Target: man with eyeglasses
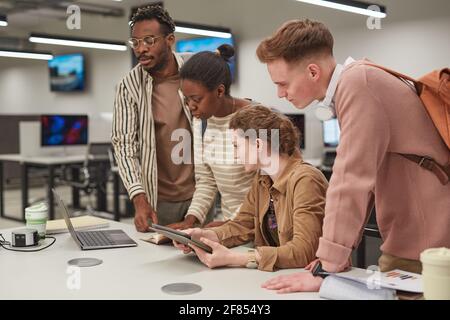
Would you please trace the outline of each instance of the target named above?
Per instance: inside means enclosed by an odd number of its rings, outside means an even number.
[[[118,85],[115,101],[112,140],[121,177],[135,208],[135,224],[137,231],[148,232],[149,222],[165,225],[183,221],[193,195],[195,183],[193,164],[175,164],[171,157],[172,149],[180,141],[172,141],[171,136],[176,129],[183,129],[187,133],[191,133],[191,115],[188,108],[185,104],[180,89],[179,69],[183,63],[182,57],[171,50],[175,40],[175,25],[168,12],[158,5],[151,5],[138,9],[131,21],[131,37],[128,41],[139,63]],[[190,134],[182,139],[190,139]]]

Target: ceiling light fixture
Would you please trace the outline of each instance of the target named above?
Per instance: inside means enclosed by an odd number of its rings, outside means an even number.
[[[29,38],[29,41],[35,43],[67,46],[71,46],[87,48],[99,49],[121,51],[127,51],[127,46],[122,42],[110,41],[106,41],[94,39],[78,38],[73,37],[57,36],[42,34],[32,33]]]
[[[7,25],[8,27],[7,17],[6,15],[0,14],[0,26],[6,27]]]
[[[27,51],[22,51],[6,49],[0,49],[0,57],[19,58],[33,59],[42,60],[49,60],[53,59],[53,55],[49,52]]]
[[[360,1],[350,0],[295,0],[297,1],[317,5],[335,9],[350,12],[368,16],[379,18],[385,18],[387,15],[385,6],[380,5],[376,4],[372,4]],[[370,10],[371,6],[376,6],[380,11]]]
[[[222,38],[231,38],[232,36],[230,29],[226,28],[208,26],[182,22],[175,22],[176,25],[175,32],[182,33],[207,36]]]

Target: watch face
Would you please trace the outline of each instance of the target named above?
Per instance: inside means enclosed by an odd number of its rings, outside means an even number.
[[[321,270],[322,272],[321,265],[320,261],[318,262],[317,262],[313,268],[312,273],[314,276],[318,276],[320,272]]]
[[[258,264],[257,264],[255,251],[252,249],[251,248],[248,252],[248,258],[246,266],[248,268],[254,269],[258,267]]]
[[[324,278],[328,276],[329,275],[328,272],[324,271],[322,268],[321,262],[319,261],[314,267],[312,271],[313,276],[318,276]]]

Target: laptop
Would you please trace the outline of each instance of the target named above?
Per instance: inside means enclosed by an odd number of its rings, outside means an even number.
[[[118,229],[116,230],[83,231],[76,231],[71,222],[68,209],[55,189],[52,189],[53,194],[57,204],[62,209],[62,213],[70,233],[73,239],[82,250],[87,250],[104,249],[113,248],[132,247],[137,246],[137,243],[130,238],[124,231]]]

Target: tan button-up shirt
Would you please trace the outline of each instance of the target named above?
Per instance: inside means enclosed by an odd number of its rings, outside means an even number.
[[[262,175],[255,177],[252,187],[245,199],[236,218],[219,227],[213,228],[222,244],[228,247],[237,246],[253,240],[261,257],[259,264],[259,270],[272,271],[281,268],[299,268],[305,266],[314,259],[321,234],[325,205],[325,197],[328,184],[322,173],[311,165],[304,162],[301,158],[291,157],[287,165],[277,180],[272,183],[270,176]],[[280,243],[280,247],[271,247],[264,233],[263,221],[269,207],[270,193],[273,199]]]

